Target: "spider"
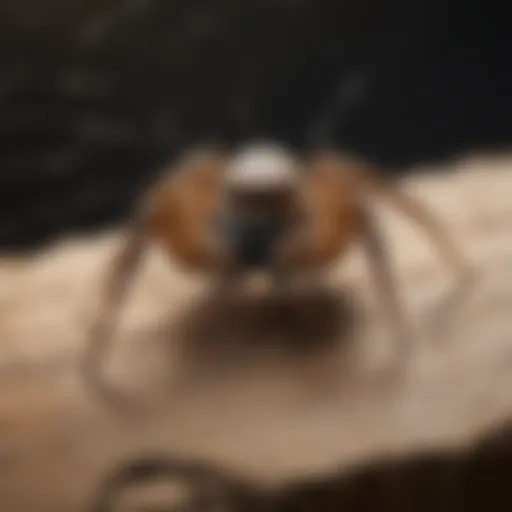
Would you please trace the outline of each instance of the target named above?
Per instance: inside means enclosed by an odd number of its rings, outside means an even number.
[[[374,166],[331,149],[318,150],[303,158],[276,144],[256,144],[243,147],[233,153],[212,149],[189,151],[143,195],[129,226],[124,243],[112,262],[105,288],[101,312],[94,325],[84,358],[87,380],[98,385],[102,382],[101,364],[114,332],[121,306],[145,250],[152,241],[159,243],[187,271],[203,273],[215,277],[222,288],[235,289],[246,275],[257,268],[268,272],[275,287],[284,287],[296,279],[308,277],[316,281],[357,242],[362,245],[385,316],[398,340],[403,343],[408,340],[404,309],[400,304],[385,242],[370,207],[373,198],[378,196],[386,200],[425,230],[460,283],[467,282],[473,272],[443,224],[417,200],[385,181]]]

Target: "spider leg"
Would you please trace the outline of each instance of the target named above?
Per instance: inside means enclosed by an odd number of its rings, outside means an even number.
[[[396,336],[398,341],[402,346],[409,341],[409,331],[406,324],[404,310],[398,295],[398,291],[396,281],[391,268],[391,264],[388,251],[382,233],[371,214],[367,209],[361,208],[360,214],[362,223],[361,240],[362,246],[368,261],[368,267],[375,285],[382,308],[393,332]]]
[[[134,220],[133,225],[127,230],[126,239],[111,264],[110,274],[107,279],[101,304],[101,310],[91,328],[82,363],[83,375],[87,384],[109,402],[115,401],[115,405],[119,405],[120,395],[109,390],[102,374],[102,364],[111,345],[121,310],[122,304],[128,293],[129,287],[133,280],[136,270],[142,259],[147,243],[145,216],[140,216]]]
[[[470,292],[477,277],[476,269],[465,260],[461,251],[447,231],[443,223],[417,199],[408,196],[400,190],[392,190],[385,188],[384,193],[391,203],[407,217],[420,225],[429,236],[443,258],[456,275],[456,282],[441,298],[439,302],[428,315],[427,328],[433,335],[438,335],[445,325],[448,319],[454,314],[457,307],[463,302]]]
[[[195,151],[185,154],[177,164],[165,171],[161,177],[144,196],[126,233],[126,238],[123,245],[114,259],[101,301],[101,310],[90,332],[90,339],[83,358],[83,373],[86,383],[104,399],[117,407],[130,405],[120,394],[109,389],[102,374],[102,363],[112,342],[123,302],[127,295],[136,272],[151,238],[164,243],[172,254],[186,266],[199,271],[208,270],[211,265],[218,265],[218,257],[215,247],[204,236],[204,226],[212,205],[217,197],[226,158],[217,151]]]
[[[385,197],[399,210],[407,217],[422,227],[439,251],[442,257],[453,270],[457,274],[463,278],[469,277],[472,273],[460,250],[442,222],[424,205],[418,199],[410,197],[402,191],[397,189],[390,189],[386,188],[384,192]]]

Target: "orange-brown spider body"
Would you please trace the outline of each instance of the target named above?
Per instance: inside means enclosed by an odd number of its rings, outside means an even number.
[[[232,155],[215,152],[198,152],[187,155],[149,191],[141,203],[128,239],[113,264],[112,273],[106,286],[105,303],[100,317],[94,328],[86,359],[89,378],[99,383],[98,368],[114,329],[122,298],[144,249],[150,241],[157,241],[185,269],[217,276],[221,284],[233,284],[256,266],[271,272],[276,284],[288,283],[303,275],[317,276],[335,262],[356,242],[362,243],[382,306],[397,337],[406,338],[406,324],[388,259],[388,252],[369,206],[373,195],[386,199],[427,231],[449,265],[464,279],[468,274],[468,267],[441,223],[417,201],[385,183],[371,166],[331,151],[320,151],[304,162],[278,147],[262,146],[243,150]]]

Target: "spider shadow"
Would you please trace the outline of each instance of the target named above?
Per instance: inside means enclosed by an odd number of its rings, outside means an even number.
[[[173,328],[173,337],[182,340],[183,353],[187,359],[199,364],[229,364],[250,360],[254,362],[262,358],[284,357],[290,360],[309,360],[338,348],[352,338],[352,334],[358,309],[348,290],[324,287],[283,294],[269,292],[263,295],[240,294],[229,296],[213,291],[184,311],[179,322]]]
[[[283,293],[250,294],[242,292],[232,295],[220,294],[214,290],[187,304],[180,312],[149,331],[138,333],[137,350],[129,357],[139,367],[149,348],[151,361],[144,372],[144,402],[149,409],[166,410],[168,405],[186,407],[190,398],[203,404],[205,396],[222,395],[234,386],[240,390],[259,389],[262,393],[269,388],[285,393],[314,394],[335,383],[340,367],[344,373],[350,369],[352,361],[353,333],[361,310],[350,290],[342,288],[316,287],[312,289]],[[344,377],[349,378],[350,370]]]

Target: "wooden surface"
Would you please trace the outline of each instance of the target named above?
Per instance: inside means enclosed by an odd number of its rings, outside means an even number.
[[[109,365],[110,379],[143,403],[145,412],[130,419],[110,414],[87,395],[75,371],[76,358],[84,341],[84,327],[93,314],[101,270],[119,239],[113,233],[92,239],[64,241],[26,260],[0,261],[0,510],[20,512],[81,511],[101,476],[122,458],[150,450],[199,456],[263,486],[280,486],[289,481],[388,456],[434,447],[464,445],[490,426],[512,415],[512,208],[512,160],[476,160],[460,163],[460,173],[435,177],[425,173],[404,185],[444,215],[471,257],[484,270],[472,294],[440,336],[423,336],[405,358],[398,360],[385,334],[358,250],[334,271],[328,292],[283,298],[265,298],[254,292],[233,303],[205,295],[205,284],[181,274],[154,250],[137,280]],[[383,208],[382,221],[389,239],[403,296],[417,329],[421,331],[427,315],[451,280],[427,242],[407,224]]]

